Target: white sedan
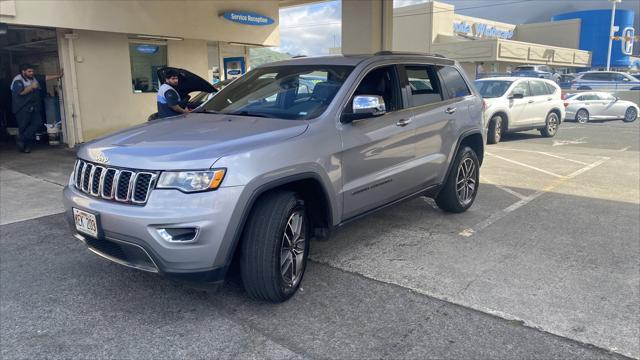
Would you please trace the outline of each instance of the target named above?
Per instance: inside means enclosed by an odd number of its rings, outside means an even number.
[[[568,95],[564,102],[566,113],[566,119],[570,120],[574,120],[580,123],[585,123],[591,120],[618,119],[622,119],[626,122],[631,122],[635,121],[640,111],[638,105],[630,101],[622,100],[608,93],[602,92],[582,92]]]

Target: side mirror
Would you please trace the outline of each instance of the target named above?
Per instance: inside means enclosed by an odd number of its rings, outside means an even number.
[[[524,94],[520,93],[512,93],[510,97],[509,95],[509,99],[520,99],[524,98]]]
[[[352,113],[345,113],[342,117],[341,122],[346,123],[351,122],[355,120],[382,115],[386,113],[386,108],[384,100],[382,96],[374,95],[356,95],[353,100]]]

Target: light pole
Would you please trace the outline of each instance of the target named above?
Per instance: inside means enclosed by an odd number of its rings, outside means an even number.
[[[610,69],[611,56],[612,46],[613,37],[615,33],[614,27],[615,13],[617,3],[619,3],[623,0],[608,0],[612,2],[612,6],[611,21],[609,36],[608,48],[607,59],[607,63],[606,70],[609,71]]]

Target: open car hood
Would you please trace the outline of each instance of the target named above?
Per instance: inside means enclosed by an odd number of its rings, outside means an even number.
[[[165,74],[167,70],[172,69],[178,72],[179,83],[176,89],[181,98],[185,98],[190,92],[200,91],[208,93],[214,93],[218,91],[208,82],[204,79],[184,69],[178,68],[166,67],[158,70],[157,71],[158,78],[162,84],[165,79]]]

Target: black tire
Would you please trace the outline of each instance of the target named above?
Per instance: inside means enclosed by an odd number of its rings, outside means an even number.
[[[304,202],[295,193],[287,191],[278,191],[264,195],[258,200],[243,231],[240,258],[240,269],[243,285],[248,295],[254,299],[272,302],[282,302],[293,296],[299,287],[305,270],[309,251],[310,228]],[[294,282],[289,283],[281,271],[281,263],[283,252],[287,251],[283,247],[288,220],[301,212],[302,214],[302,223],[300,233],[303,237],[304,250],[302,252],[300,273]],[[295,269],[295,256],[291,255],[291,269]]]
[[[554,137],[557,133],[560,123],[560,119],[558,115],[554,112],[550,112],[547,116],[546,121],[546,126],[540,129],[539,130],[542,136],[547,137]]]
[[[502,122],[502,118],[500,115],[496,115],[491,118],[489,124],[487,138],[487,144],[496,144],[500,142],[503,128]]]
[[[465,211],[473,205],[476,197],[479,185],[479,169],[480,167],[477,155],[473,149],[467,146],[463,146],[459,150],[456,156],[450,172],[444,185],[435,199],[436,203],[440,209],[449,212],[456,213],[460,213]],[[473,189],[468,193],[470,200],[466,201],[459,192],[459,184],[461,176],[466,175],[461,173],[461,167],[470,162],[474,165],[474,171],[469,171],[473,180]],[[472,183],[466,182],[463,184],[466,186]]]
[[[576,122],[583,124],[587,123],[589,120],[589,112],[585,109],[579,109],[576,113],[575,118]],[[584,116],[579,116],[582,115]]]
[[[625,116],[623,120],[625,122],[633,122],[637,119],[638,115],[638,114],[637,110],[633,107],[628,107],[625,112]]]

